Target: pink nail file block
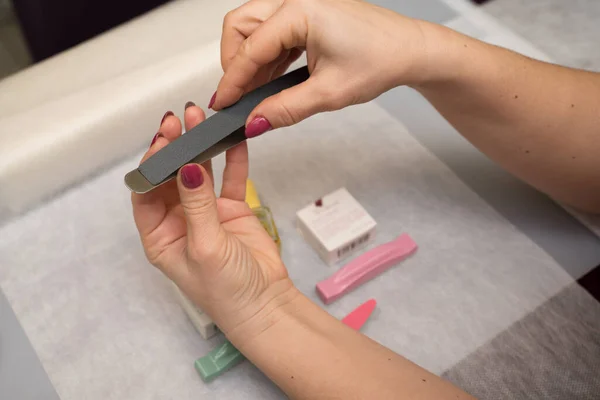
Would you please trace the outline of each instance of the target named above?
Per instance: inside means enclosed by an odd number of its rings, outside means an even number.
[[[360,330],[371,314],[376,306],[376,302],[373,298],[358,307],[348,315],[341,320],[346,325],[355,330]]]
[[[408,234],[402,234],[397,239],[379,246],[361,255],[347,264],[329,278],[318,283],[316,286],[317,293],[325,304],[329,304],[346,293],[377,276],[410,255],[417,249],[417,245]]]

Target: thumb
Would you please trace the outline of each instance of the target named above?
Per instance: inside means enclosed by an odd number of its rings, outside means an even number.
[[[340,96],[334,90],[328,89],[329,85],[319,83],[321,79],[313,75],[304,82],[282,91],[262,101],[251,113],[246,122],[246,137],[252,138],[272,129],[293,125],[317,113],[336,110],[343,107]]]
[[[186,220],[187,225],[188,247],[188,252],[195,258],[204,258],[218,248],[218,240],[220,229],[221,229],[217,211],[216,198],[210,176],[202,166],[198,164],[188,164],[180,168],[177,179],[177,184],[181,203]]]

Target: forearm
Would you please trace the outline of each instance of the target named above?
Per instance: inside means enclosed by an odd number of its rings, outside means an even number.
[[[295,293],[288,293],[288,300],[283,301],[278,307],[264,311],[264,315],[257,314],[254,319],[228,335],[233,344],[290,397],[296,399],[462,399],[471,398],[455,387],[404,358],[341,323],[294,289]]]
[[[424,30],[428,36],[427,42],[433,44],[428,53],[428,65],[434,65],[434,70],[428,71],[429,79],[414,86],[463,136],[484,153],[510,172],[559,201],[592,212],[600,212],[600,74],[562,67],[534,60],[504,49],[475,40],[444,28],[428,24]]]

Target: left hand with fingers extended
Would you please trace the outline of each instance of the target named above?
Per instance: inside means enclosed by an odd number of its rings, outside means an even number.
[[[295,296],[297,291],[289,279],[277,247],[244,200],[249,168],[247,144],[244,142],[227,151],[221,193],[218,198],[214,192],[212,167],[210,160],[202,165],[188,164],[181,168],[176,179],[165,184],[146,194],[132,194],[134,219],[148,260],[178,285],[181,290],[210,316],[225,334],[232,334],[240,325],[245,325],[244,332],[252,332],[251,326],[257,318],[261,320],[261,327],[268,320],[269,310]],[[171,113],[167,113],[161,124],[160,132],[156,135],[142,162],[181,135],[181,121]],[[184,116],[186,131],[204,120],[204,112],[197,106],[188,104]]]

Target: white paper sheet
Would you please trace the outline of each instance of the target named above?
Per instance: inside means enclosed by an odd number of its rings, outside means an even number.
[[[282,238],[284,260],[296,285],[315,301],[314,284],[336,270],[326,266],[295,230],[294,212],[318,197],[344,185],[378,222],[377,245],[407,231],[420,246],[415,256],[325,308],[338,319],[369,298],[377,298],[378,308],[363,330],[365,334],[438,374],[573,281],[548,255],[494,211],[408,133],[400,123],[374,104],[363,104],[335,113],[318,115],[294,127],[270,133],[250,141],[252,177],[262,198],[272,210]],[[20,320],[58,392],[62,399],[197,399],[205,396],[221,399],[255,398],[268,399],[282,398],[283,394],[247,361],[208,385],[203,383],[193,370],[193,361],[220,342],[220,336],[205,342],[187,321],[165,279],[145,261],[131,217],[129,195],[122,181],[124,173],[137,165],[137,156],[0,229],[0,284]],[[214,163],[218,178],[224,160],[220,156]]]

